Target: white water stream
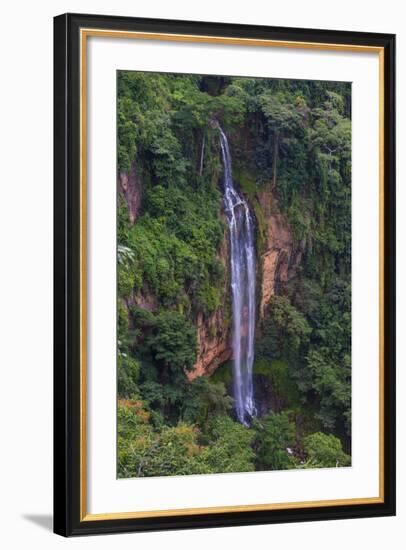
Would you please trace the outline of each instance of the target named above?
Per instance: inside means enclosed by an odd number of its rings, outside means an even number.
[[[233,328],[233,378],[235,407],[238,420],[248,426],[250,418],[254,417],[256,412],[253,391],[254,335],[255,329],[255,282],[256,270],[255,265],[254,226],[252,217],[247,201],[235,190],[232,173],[231,157],[227,137],[219,126],[221,149],[224,168],[224,201],[230,235],[231,277]]]

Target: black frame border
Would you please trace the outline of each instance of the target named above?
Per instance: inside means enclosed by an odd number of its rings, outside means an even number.
[[[385,516],[395,515],[396,474],[395,469],[395,255],[395,34],[386,34],[229,24],[78,14],[64,14],[54,18],[54,533],[66,536],[142,531],[246,525]],[[379,47],[384,49],[384,243],[384,375],[384,502],[374,504],[358,504],[277,510],[233,512],[148,518],[81,521],[80,516],[80,208],[80,28],[212,36]]]

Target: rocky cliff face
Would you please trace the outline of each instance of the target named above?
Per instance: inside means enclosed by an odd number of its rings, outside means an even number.
[[[230,330],[224,327],[224,310],[221,308],[205,320],[200,314],[197,321],[198,356],[193,370],[187,373],[188,379],[191,380],[203,375],[209,376],[223,363],[231,358],[232,354],[230,335]]]
[[[197,320],[197,338],[198,348],[197,359],[193,370],[186,374],[191,381],[199,376],[206,375],[211,375],[217,368],[220,365],[231,358],[232,353],[231,342],[231,308],[229,300],[229,293],[230,277],[229,268],[230,264],[229,249],[229,241],[228,230],[226,230],[221,248],[219,252],[219,259],[222,263],[225,269],[226,274],[224,284],[224,289],[225,303],[216,311],[206,318],[199,314]]]
[[[120,172],[119,177],[119,187],[125,198],[128,206],[129,217],[131,224],[134,224],[141,204],[142,192],[141,182],[137,171],[136,164],[134,161],[130,172]]]
[[[291,229],[285,217],[278,210],[277,203],[270,191],[261,193],[258,197],[259,203],[263,211],[265,224],[265,239],[264,248],[259,259],[260,276],[261,280],[260,285],[260,293],[259,314],[261,318],[264,316],[265,310],[270,300],[272,295],[281,291],[284,285],[293,277],[302,258],[302,251],[301,247],[295,247]]]

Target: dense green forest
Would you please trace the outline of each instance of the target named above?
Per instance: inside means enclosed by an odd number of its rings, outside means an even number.
[[[131,477],[346,466],[351,464],[351,91],[350,83],[147,73],[120,71],[117,78],[118,170],[118,477]],[[257,319],[255,337],[254,390],[258,414],[247,427],[237,421],[233,409],[231,357],[199,376],[192,376],[198,355],[197,326],[220,311],[225,333],[230,334],[231,316],[228,267],[223,257],[227,233],[222,196],[222,164],[218,129],[212,121],[218,121],[228,137],[232,152],[235,183],[248,201],[255,216],[255,242],[257,261]],[[269,228],[276,215],[288,230],[292,261],[286,262],[289,277],[275,273],[275,290],[260,312],[265,265],[262,261],[272,236]]]

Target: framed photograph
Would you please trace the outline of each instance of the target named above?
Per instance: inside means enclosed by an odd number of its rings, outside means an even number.
[[[54,357],[55,405],[54,531],[65,536],[121,532],[381,516],[395,514],[395,39],[394,35],[67,14],[54,19],[55,135],[55,306]]]

